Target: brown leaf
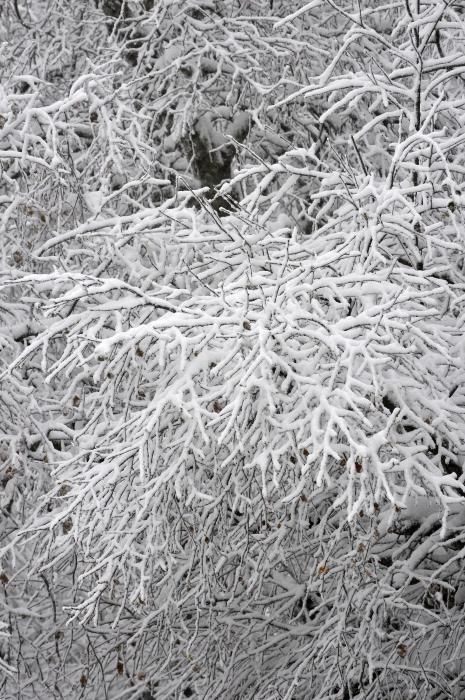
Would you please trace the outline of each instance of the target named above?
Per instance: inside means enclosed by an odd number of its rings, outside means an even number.
[[[84,674],[82,674],[80,678],[80,684],[82,688],[86,687],[87,683],[88,680],[86,675]]]
[[[8,466],[5,470],[1,476],[1,480],[0,482],[2,487],[5,488],[9,480],[13,478],[15,471],[11,466]]]

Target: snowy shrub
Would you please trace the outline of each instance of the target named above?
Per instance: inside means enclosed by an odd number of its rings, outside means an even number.
[[[209,700],[457,698],[463,693],[464,515],[465,398],[461,380],[464,362],[463,72],[464,18],[456,3],[385,4],[318,0],[298,6],[285,2],[149,2],[76,3],[72,13],[62,1],[11,10],[10,73],[5,73],[0,105],[2,253],[0,494],[2,526],[0,582],[9,635],[0,652],[4,698],[204,698]],[[29,26],[39,18],[47,31],[38,37]]]

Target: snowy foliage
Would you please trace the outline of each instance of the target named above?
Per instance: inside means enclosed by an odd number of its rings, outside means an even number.
[[[0,607],[6,623],[0,623],[0,696],[6,699],[85,698],[276,700],[459,698],[464,692],[464,516],[465,398],[462,380],[465,359],[464,132],[465,15],[459,3],[426,1],[389,3],[343,0],[145,1],[36,1],[5,8],[0,97],[0,233],[2,237],[0,327]]]

